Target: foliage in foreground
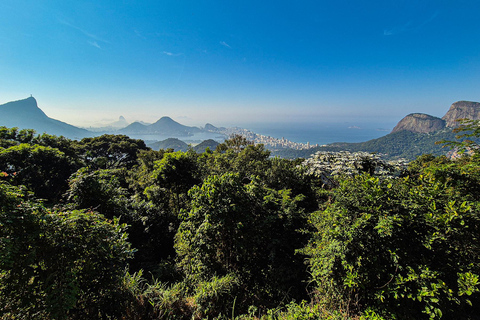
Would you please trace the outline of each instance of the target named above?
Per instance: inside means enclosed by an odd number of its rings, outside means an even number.
[[[375,154],[321,153],[305,163],[275,158],[261,145],[253,145],[241,137],[235,137],[204,153],[149,149],[140,141],[123,136],[104,136],[77,141],[46,135],[35,136],[33,131],[0,128],[0,319],[394,319],[418,319],[441,318],[472,319],[479,313],[479,241],[480,162],[476,154],[455,160],[427,155],[420,157],[407,168],[386,163]],[[128,244],[124,226],[119,221],[128,224]]]
[[[304,244],[305,240],[297,231],[306,224],[306,219],[298,208],[298,202],[302,197],[291,198],[289,191],[283,190],[277,191],[266,188],[256,179],[247,184],[243,184],[238,174],[228,173],[221,176],[211,176],[200,186],[192,188],[189,193],[192,199],[191,210],[181,215],[182,221],[178,230],[175,243],[179,261],[178,265],[185,274],[187,282],[203,283],[200,287],[212,285],[214,279],[223,281],[226,276],[229,280],[229,297],[224,297],[218,301],[217,309],[225,311],[234,304],[233,298],[238,302],[237,310],[242,310],[244,305],[278,303],[289,294],[295,297],[301,296],[298,287],[306,275],[303,264],[303,257],[295,254],[295,250]],[[225,305],[220,308],[220,302]]]
[[[480,224],[478,195],[469,188],[461,189],[454,187],[459,182],[448,175],[458,170],[461,178],[477,189],[480,182],[479,162],[466,164],[450,162],[442,167],[427,167],[415,176],[392,180],[381,181],[377,178],[365,175],[346,180],[333,193],[333,200],[325,210],[312,215],[313,223],[317,229],[309,246],[303,251],[310,255],[310,267],[319,295],[328,300],[332,305],[345,304],[351,309],[359,311],[372,307],[382,314],[402,319],[440,318],[443,314],[446,318],[466,318],[478,313],[479,298],[480,252],[479,240]],[[474,164],[475,170],[467,169]]]
[[[23,319],[46,318],[60,319],[87,318],[95,318],[103,314],[115,314],[115,310],[112,306],[125,270],[127,259],[131,258],[133,252],[126,240],[125,225],[120,225],[117,220],[111,222],[107,221],[101,216],[92,212],[82,211],[70,211],[56,212],[48,210],[38,203],[29,199],[23,190],[0,182],[0,292],[9,294],[0,294],[0,316]]]

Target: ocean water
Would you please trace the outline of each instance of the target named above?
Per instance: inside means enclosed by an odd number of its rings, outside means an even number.
[[[321,145],[336,142],[362,142],[381,137],[391,132],[396,123],[360,123],[348,122],[334,123],[331,122],[327,123],[261,123],[246,125],[245,128],[256,133],[277,138],[284,138],[291,141],[299,143],[305,143],[309,142],[312,145],[317,144]]]
[[[309,143],[313,145],[317,144],[321,145],[336,142],[362,142],[381,137],[389,133],[394,127],[395,123],[358,123],[348,122],[336,123],[332,122],[318,123],[290,123],[259,123],[238,125],[238,127],[247,129],[255,133],[280,139],[284,138],[290,141],[300,143]],[[206,132],[201,132],[188,137],[176,137],[188,144],[197,144],[204,140],[211,139],[222,142],[225,138],[218,134]],[[152,135],[129,135],[133,138],[138,139],[142,139],[147,142],[152,142],[164,140],[172,136]]]

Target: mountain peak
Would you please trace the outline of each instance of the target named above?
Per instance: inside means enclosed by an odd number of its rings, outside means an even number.
[[[10,102],[0,105],[0,125],[8,127],[17,127],[21,129],[34,129],[38,133],[48,132],[49,134],[60,135],[72,138],[82,138],[86,136],[91,136],[90,132],[57,120],[49,118],[38,106],[36,99],[32,96],[25,99]]]
[[[459,101],[454,103],[453,103],[448,111],[442,118],[446,123],[447,127],[457,127],[461,124],[456,120],[465,118],[473,120],[480,120],[480,103],[476,102],[466,101]]]
[[[437,117],[432,116],[427,114],[419,113],[412,113],[403,118],[394,128],[391,133],[402,131],[407,131],[417,133],[428,133],[437,131],[443,129],[445,126],[445,121]]]
[[[149,134],[166,135],[164,136],[178,137],[189,136],[196,132],[200,132],[200,129],[196,127],[189,127],[181,124],[175,121],[171,118],[167,116],[162,117],[154,123],[149,125],[141,125],[137,122],[130,125],[125,128],[120,130],[121,133]]]
[[[169,123],[167,122],[174,123],[178,123],[171,118],[167,116],[164,116],[162,117],[158,120],[157,121],[156,123]]]
[[[47,115],[38,107],[36,99],[32,96],[28,97],[28,98],[20,100],[9,102],[0,106],[0,109],[2,113],[3,117],[11,118],[12,117],[22,119],[42,119],[47,118]]]

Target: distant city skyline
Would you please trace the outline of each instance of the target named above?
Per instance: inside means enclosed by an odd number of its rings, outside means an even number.
[[[232,3],[217,1],[117,1],[3,0],[0,7],[0,104],[33,96],[37,99],[39,106],[48,116],[74,125],[85,126],[117,120],[121,114],[130,122],[137,120],[153,122],[166,115],[186,125],[202,126],[208,121],[218,126],[244,125],[263,122],[280,123],[291,121],[312,123],[329,121],[357,123],[368,122],[392,124],[413,111],[441,117],[456,100],[480,101],[480,30],[477,17],[480,7],[477,1],[312,1],[244,1]]]

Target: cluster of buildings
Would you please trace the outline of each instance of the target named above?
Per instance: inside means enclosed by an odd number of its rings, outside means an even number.
[[[318,147],[318,144],[312,145],[311,146],[309,142],[305,143],[299,143],[290,141],[282,137],[281,139],[254,133],[254,132],[242,128],[235,127],[231,128],[225,128],[223,133],[228,136],[235,135],[240,135],[244,137],[248,140],[252,141],[256,144],[263,144],[268,147],[273,148],[289,148],[299,150],[308,149]]]

